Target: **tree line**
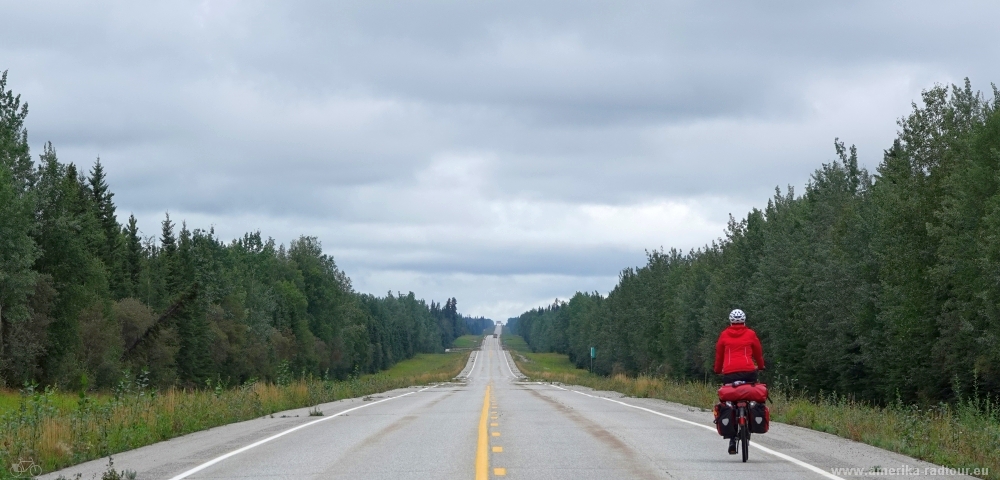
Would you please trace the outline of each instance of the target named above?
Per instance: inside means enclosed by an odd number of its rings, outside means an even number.
[[[284,247],[254,231],[228,243],[220,240],[213,230],[191,229],[166,216],[156,237],[142,237],[134,215],[121,225],[100,159],[86,172],[59,160],[53,144],[47,142],[36,164],[30,152],[26,128],[27,104],[6,87],[7,72],[0,77],[0,387],[37,383],[80,389],[112,386],[126,375],[144,374],[154,385],[203,385],[207,382],[241,383],[255,378],[273,380],[305,375],[335,379],[384,369],[419,352],[440,352],[461,334],[480,333],[494,324],[491,320],[461,316],[454,297],[441,304],[417,299],[413,293],[378,296],[355,292],[348,277],[322,249],[318,238],[303,236]]]
[[[858,165],[856,149],[835,140],[836,160],[817,168],[801,195],[778,189],[763,210],[753,209],[739,222],[731,217],[724,238],[686,254],[675,249],[647,252],[647,265],[623,270],[615,288],[607,295],[577,292],[570,300],[531,310],[507,322],[513,332],[521,334],[534,350],[566,353],[581,367],[589,366],[589,347],[597,347],[594,369],[601,373],[653,373],[681,379],[711,380],[714,345],[731,309],[742,308],[763,342],[769,377],[811,392],[835,392],[874,402],[934,403],[979,394],[1000,395],[1000,95],[994,85],[992,100],[972,88],[967,78],[963,86],[937,86],[924,92],[910,114],[898,121],[898,134],[873,175]]]

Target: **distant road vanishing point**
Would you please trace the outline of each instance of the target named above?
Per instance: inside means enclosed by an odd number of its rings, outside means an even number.
[[[594,391],[580,387],[526,381],[496,338],[487,335],[480,350],[473,352],[465,370],[453,383],[396,390],[363,399],[348,399],[318,406],[325,416],[310,417],[306,408],[195,433],[113,456],[116,469],[135,470],[139,479],[484,479],[493,478],[564,480],[596,479],[831,479],[884,478],[890,469],[906,469],[906,476],[957,478],[961,477],[933,475],[940,467],[859,443],[801,428],[773,423],[769,434],[753,436],[748,464],[726,452],[727,443],[715,433],[711,412],[658,400],[627,398],[617,393]],[[40,477],[46,479],[100,478],[108,464],[104,458]]]

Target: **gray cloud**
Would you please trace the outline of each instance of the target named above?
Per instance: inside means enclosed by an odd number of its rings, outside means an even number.
[[[53,141],[63,160],[88,165],[100,154],[122,213],[136,212],[144,232],[155,234],[164,210],[196,227],[214,226],[225,239],[255,228],[284,242],[303,234],[318,235],[363,291],[412,290],[431,299],[458,295],[464,311],[506,317],[527,305],[584,290],[612,288],[619,268],[643,262],[643,248],[700,246],[721,235],[728,213],[741,217],[750,206],[764,204],[776,185],[803,185],[819,163],[833,159],[833,137],[858,144],[864,164],[874,167],[921,89],[970,76],[979,89],[1000,78],[992,23],[1000,9],[989,2],[957,2],[944,9],[934,2],[767,3],[727,2],[485,2],[463,4],[418,2],[191,2],[145,3],[16,2],[5,6],[5,26],[0,32],[0,69],[10,69],[10,85],[30,102],[29,134],[37,152],[44,140]]]

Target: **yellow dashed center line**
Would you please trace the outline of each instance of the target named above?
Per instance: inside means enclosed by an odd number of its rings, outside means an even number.
[[[476,468],[476,480],[488,480],[489,476],[488,455],[488,451],[489,443],[487,434],[488,430],[487,423],[487,418],[489,410],[489,402],[491,386],[487,384],[479,425],[476,460],[475,464]]]
[[[492,382],[486,388],[479,425],[475,466],[475,480],[489,480],[490,465],[489,450],[493,453],[503,453],[503,447],[498,445],[490,447],[490,437],[500,437],[501,433],[495,429],[499,427],[498,418],[498,400],[492,395]],[[497,467],[492,469],[493,476],[506,476],[506,468]],[[490,350],[488,355],[491,359],[494,352]]]

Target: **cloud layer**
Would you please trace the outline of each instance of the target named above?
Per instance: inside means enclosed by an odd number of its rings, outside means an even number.
[[[212,226],[226,239],[256,228],[284,243],[300,234],[318,235],[362,292],[413,291],[429,300],[457,296],[462,312],[502,319],[580,290],[608,291],[621,268],[643,263],[646,248],[696,248],[722,235],[725,221],[767,201],[775,186],[802,186],[819,163],[832,160],[834,136],[859,146],[863,162],[873,169],[894,136],[896,121],[925,88],[970,77],[979,89],[1000,78],[992,21],[1000,10],[990,2],[958,3],[943,11],[936,2],[862,2],[825,5],[779,2],[766,4],[681,2],[478,2],[467,4],[414,2],[206,2],[80,4],[72,2],[21,2],[5,6],[5,28],[0,31],[0,70],[9,68],[9,84],[30,103],[29,134],[35,150],[51,139],[63,160],[89,165],[99,154],[107,169],[121,214],[135,213],[145,234],[155,234],[164,211],[196,228]]]

